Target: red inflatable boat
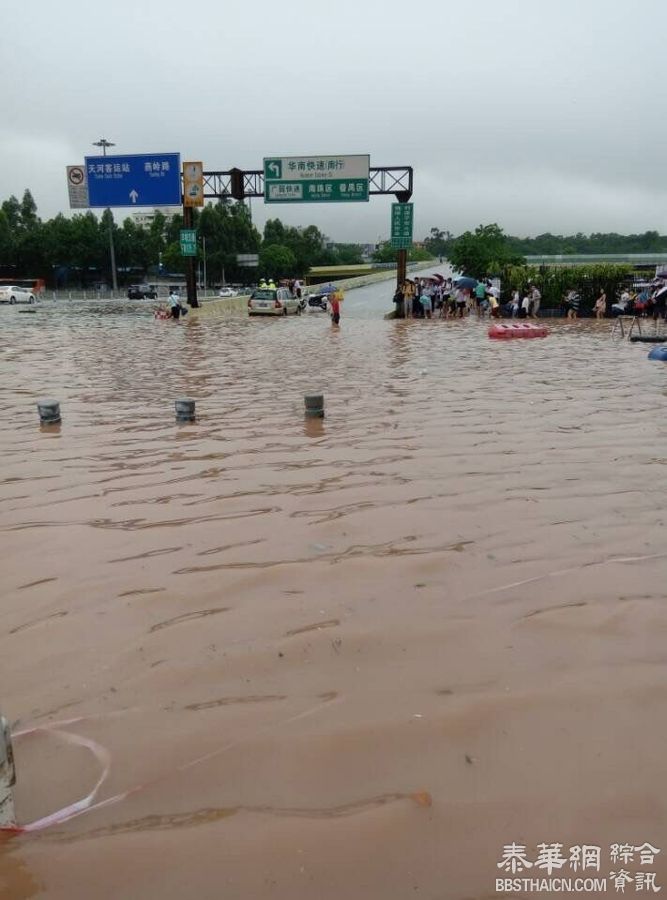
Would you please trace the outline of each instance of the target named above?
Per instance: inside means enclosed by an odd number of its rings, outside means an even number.
[[[489,328],[488,334],[491,339],[533,338],[546,337],[549,333],[547,328],[543,326],[539,326],[527,323],[515,323],[506,325],[500,324],[495,324]]]

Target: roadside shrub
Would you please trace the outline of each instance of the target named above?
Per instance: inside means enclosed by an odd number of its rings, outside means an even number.
[[[545,309],[556,309],[562,306],[564,297],[568,290],[576,290],[581,297],[580,314],[585,315],[590,313],[597,298],[602,290],[606,292],[608,305],[615,300],[632,275],[633,269],[631,265],[617,264],[593,264],[576,266],[540,267],[510,265],[503,268],[501,272],[502,286],[502,301],[507,302],[511,297],[512,291],[518,290],[523,297],[529,283],[535,284],[541,292],[542,298],[541,306]]]

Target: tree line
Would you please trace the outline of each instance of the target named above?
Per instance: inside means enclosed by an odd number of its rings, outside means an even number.
[[[617,233],[594,233],[587,235],[582,233],[566,236],[546,233],[531,237],[504,236],[507,249],[515,255],[523,256],[530,255],[618,254],[667,252],[667,235],[661,235],[656,231],[647,231],[641,234],[622,235]],[[435,256],[449,257],[456,242],[471,235],[469,231],[457,237],[449,231],[433,227],[423,245]]]
[[[124,284],[166,274],[183,274],[186,265],[180,251],[180,231],[184,225],[181,213],[167,219],[159,210],[145,227],[128,217],[119,225],[107,209],[100,218],[90,211],[66,217],[62,213],[44,222],[39,216],[32,193],[26,189],[21,200],[12,195],[0,205],[0,276],[44,278],[50,287],[83,287],[101,281],[111,285],[109,235],[112,230],[119,284]],[[257,274],[238,265],[237,254],[258,254],[260,274],[272,277],[302,277],[310,267],[320,265],[351,265],[363,263],[362,246],[354,243],[332,244],[316,226],[294,227],[285,225],[278,219],[268,219],[261,235],[251,220],[249,208],[242,202],[222,200],[193,211],[199,242],[198,259],[205,259],[208,284],[242,282]],[[451,232],[434,227],[422,243],[409,248],[408,257],[413,261],[439,257],[448,258],[459,271],[482,276],[501,266],[521,263],[526,255],[667,252],[667,236],[651,231],[635,235],[601,234],[563,236],[546,233],[530,239],[506,235],[496,224],[483,226],[455,237]],[[378,263],[396,262],[396,251],[388,241],[377,245],[372,258]]]
[[[186,263],[180,252],[180,231],[184,226],[182,214],[167,218],[158,210],[149,225],[142,226],[128,216],[119,226],[108,209],[99,218],[90,211],[66,217],[62,213],[46,221],[40,219],[32,193],[27,189],[20,201],[13,195],[0,206],[0,276],[44,278],[49,287],[83,287],[98,282],[111,283],[109,234],[112,230],[118,281],[122,284],[149,279],[159,274],[183,274]],[[253,271],[238,265],[237,254],[258,254],[259,273],[271,277],[300,277],[313,265],[362,264],[362,246],[355,244],[331,244],[315,225],[299,228],[286,226],[278,219],[268,219],[262,235],[253,224],[249,209],[243,202],[222,201],[194,210],[194,225],[198,234],[198,258],[206,262],[207,279],[210,285],[246,280]]]

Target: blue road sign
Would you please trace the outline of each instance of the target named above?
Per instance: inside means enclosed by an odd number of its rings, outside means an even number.
[[[161,154],[85,157],[90,207],[177,206],[182,202],[181,187],[180,154],[176,153]]]

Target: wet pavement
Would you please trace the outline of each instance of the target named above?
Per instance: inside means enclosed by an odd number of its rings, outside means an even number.
[[[8,900],[45,897],[61,900],[177,898],[313,900],[493,897],[503,846],[518,841],[535,860],[539,842],[605,846],[600,874],[609,875],[611,842],[666,845],[667,640],[665,519],[667,366],[646,360],[648,347],[610,339],[611,322],[549,320],[545,340],[494,342],[478,321],[384,321],[392,290],[385,284],[347,293],[339,330],[318,314],[284,319],[153,321],[150,304],[44,302],[31,314],[0,308],[3,427],[1,709],[17,730],[56,725],[15,739],[18,817],[29,824],[91,793],[108,759],[109,771],[89,810],[69,821],[0,842],[0,895]],[[61,400],[63,425],[40,428],[35,403],[43,395]],[[181,395],[197,399],[197,423],[176,425],[173,401]],[[326,419],[303,420],[303,394],[324,391]],[[667,883],[665,864],[658,856],[658,882]]]

